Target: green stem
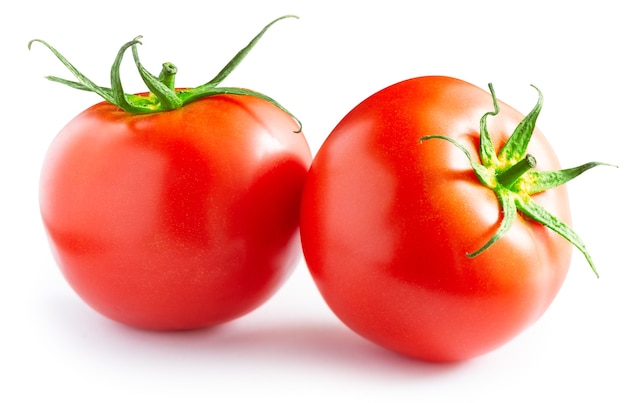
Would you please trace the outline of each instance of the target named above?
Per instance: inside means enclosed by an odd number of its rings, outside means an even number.
[[[504,187],[509,188],[523,176],[527,172],[532,168],[536,167],[536,159],[531,155],[527,153],[526,157],[504,171],[498,174],[497,177],[498,182]]]
[[[159,80],[164,84],[171,90],[175,90],[175,78],[177,71],[177,67],[173,64],[169,62],[165,62],[167,63],[163,63],[162,69],[159,76]]]

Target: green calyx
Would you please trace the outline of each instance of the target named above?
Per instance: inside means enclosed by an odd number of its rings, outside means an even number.
[[[503,217],[499,227],[488,242],[476,251],[466,255],[471,258],[479,255],[504,236],[514,223],[514,219],[518,211],[533,220],[551,229],[563,237],[581,251],[597,277],[598,273],[586,246],[581,239],[572,229],[533,200],[531,196],[566,183],[589,169],[600,165],[615,166],[599,162],[591,162],[572,168],[555,171],[533,171],[537,161],[533,156],[526,153],[537,119],[543,104],[543,97],[539,89],[533,86],[538,92],[539,96],[536,105],[526,117],[521,121],[503,147],[496,153],[491,138],[487,131],[487,118],[499,114],[499,108],[493,87],[490,83],[489,87],[493,100],[494,110],[484,114],[480,121],[480,142],[479,151],[480,161],[475,161],[465,147],[450,137],[438,135],[424,136],[419,140],[442,139],[448,141],[464,152],[480,182],[494,191],[502,207]]]
[[[34,42],[39,42],[48,48],[67,68],[76,77],[77,81],[72,81],[53,76],[47,76],[46,79],[64,84],[76,89],[93,92],[97,94],[110,103],[132,114],[146,114],[166,111],[180,108],[185,105],[199,99],[215,95],[227,94],[253,96],[268,101],[291,116],[299,125],[298,133],[303,126],[296,117],[275,100],[261,93],[241,88],[231,87],[217,87],[221,82],[235,69],[272,25],[282,19],[299,17],[292,15],[285,15],[274,20],[264,27],[252,40],[247,46],[240,50],[220,72],[210,81],[197,87],[189,89],[175,89],[176,66],[168,62],[164,64],[158,77],[148,72],[140,62],[137,49],[141,36],[137,37],[123,45],[118,52],[111,69],[111,87],[99,87],[78,70],[62,55],[54,48],[45,41],[38,39],[31,40],[28,45],[29,50]],[[147,95],[128,94],[124,92],[120,77],[120,67],[124,54],[131,47],[134,61],[140,75],[149,90]]]

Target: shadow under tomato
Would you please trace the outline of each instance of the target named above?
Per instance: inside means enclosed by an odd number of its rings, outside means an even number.
[[[260,361],[264,359],[282,361],[287,365],[301,365],[320,368],[330,367],[358,374],[367,374],[386,377],[402,375],[411,376],[433,376],[455,370],[460,364],[440,364],[424,362],[400,355],[382,348],[360,337],[339,323],[330,320],[325,322],[306,322],[240,329],[223,337],[217,332],[207,336],[207,348],[226,349],[233,353],[246,355]]]
[[[137,329],[111,321],[72,300],[63,300],[47,306],[51,321],[55,323],[55,333],[66,343],[86,354],[90,351],[96,356],[106,355],[107,359],[117,362],[173,362],[194,368],[210,366],[217,362],[225,362],[255,365],[261,363],[299,370],[343,372],[356,376],[402,379],[419,379],[442,376],[464,368],[465,363],[440,364],[420,361],[384,349],[362,338],[332,318],[281,322],[274,318],[269,323],[245,318],[211,328],[196,330],[169,332],[158,332]]]
[[[261,324],[244,319],[208,329],[170,333],[151,333],[143,336],[154,340],[160,345],[167,344],[168,348],[179,353],[181,348],[186,349],[186,353],[207,361],[213,359],[243,361],[253,364],[267,363],[297,370],[301,368],[319,372],[328,371],[348,373],[354,376],[372,376],[377,378],[412,379],[441,376],[464,367],[465,363],[431,363],[410,358],[382,348],[362,338],[337,321],[330,318],[326,320],[314,320],[284,323],[277,322]],[[136,330],[130,332],[142,332]]]

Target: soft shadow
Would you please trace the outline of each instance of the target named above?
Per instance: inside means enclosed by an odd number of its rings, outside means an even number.
[[[366,375],[385,378],[428,377],[444,375],[459,370],[465,363],[441,364],[419,361],[384,349],[360,337],[334,318],[314,319],[301,318],[298,322],[293,320],[261,322],[244,318],[216,327],[198,330],[173,332],[158,332],[141,330],[122,325],[103,317],[76,301],[58,300],[47,306],[56,333],[67,343],[80,348],[84,354],[91,350],[95,356],[106,355],[108,360],[133,361],[174,361],[196,367],[208,366],[215,362],[270,363],[287,368],[307,368],[317,371],[334,370],[345,371],[357,375]]]
[[[138,339],[144,348],[149,345],[153,345],[150,349],[159,354],[175,356],[179,360],[191,360],[205,363],[213,361],[247,362],[251,364],[266,363],[287,368],[307,368],[314,371],[325,371],[330,370],[380,378],[420,378],[438,376],[457,371],[466,364],[460,363],[431,363],[414,359],[389,351],[362,338],[337,321],[330,318],[325,320],[261,324],[251,323],[243,319],[212,328],[192,331],[176,332],[149,332],[120,326],[120,332],[133,339]]]
[[[242,329],[225,337],[215,334],[209,335],[207,339],[209,348],[217,348],[270,360],[279,360],[288,364],[314,366],[322,368],[330,366],[348,371],[396,377],[401,374],[412,376],[434,376],[456,370],[462,364],[441,364],[419,361],[384,349],[362,338],[340,323],[333,320],[278,324],[261,328]]]

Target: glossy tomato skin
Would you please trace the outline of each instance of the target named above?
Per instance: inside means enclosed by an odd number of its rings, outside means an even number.
[[[442,135],[452,137],[472,151],[472,157],[478,159],[479,120],[484,113],[493,110],[491,94],[464,81],[446,77],[420,77],[395,84],[371,96],[356,107],[337,125],[314,158],[302,196],[301,237],[305,259],[318,288],[332,311],[355,332],[384,347],[418,359],[443,362],[465,360],[485,353],[505,343],[539,318],[555,297],[567,273],[571,256],[571,244],[551,231],[518,215],[512,229],[488,250],[472,259],[464,254],[478,250],[493,235],[501,218],[499,203],[494,193],[478,181],[463,153],[447,141],[435,140],[420,142],[422,135]],[[489,119],[489,131],[497,151],[524,116],[500,101],[501,113]],[[571,223],[566,188],[559,187],[534,196],[535,200],[565,222]],[[536,129],[528,149],[537,159],[539,170],[559,169],[557,158],[543,135]]]
[[[300,255],[298,225],[299,203],[304,179],[312,158],[306,140],[291,117],[266,101],[254,97],[220,95],[202,99],[176,110],[146,115],[131,115],[106,102],[96,104],[73,119],[52,142],[43,164],[40,183],[40,209],[53,253],[65,277],[80,297],[96,310],[115,321],[145,329],[172,330],[201,328],[232,320],[256,308],[271,296],[288,277]]]

